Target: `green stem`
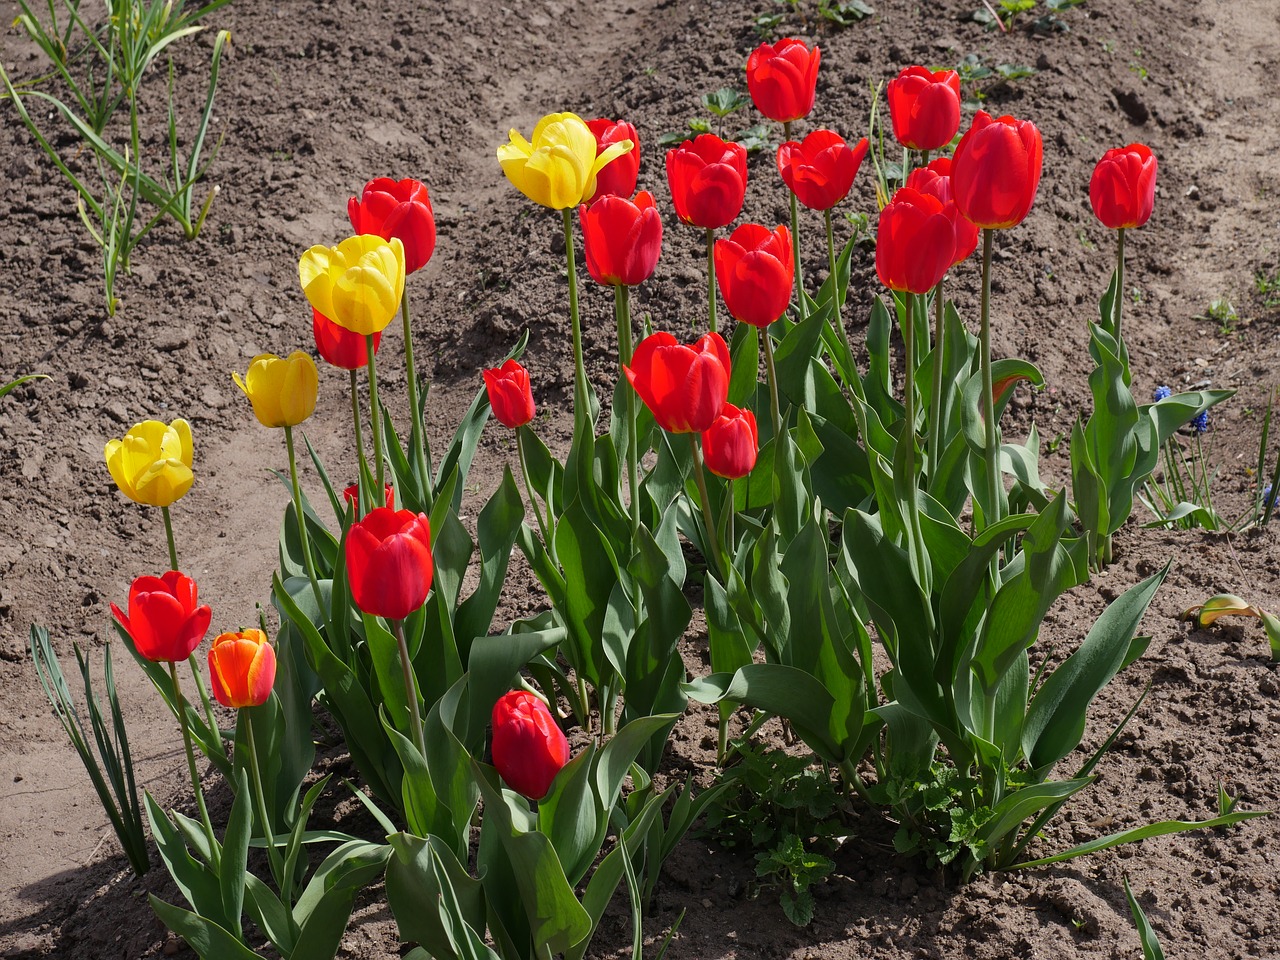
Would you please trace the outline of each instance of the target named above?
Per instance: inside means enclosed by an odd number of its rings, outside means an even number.
[[[916,308],[924,302],[921,296],[910,293],[906,295],[906,327],[904,331],[905,365],[903,438],[906,443],[905,473],[907,485],[906,522],[909,541],[909,553],[918,581],[926,596],[930,595],[931,583],[930,560],[924,540],[919,514],[919,475],[917,467],[915,427],[917,418],[915,380]]]
[[[800,321],[807,319],[807,305],[805,301],[799,234],[798,229],[799,218],[797,196],[790,190],[790,225],[793,254],[794,280],[797,299],[797,314]],[[791,139],[791,122],[784,122],[784,136],[787,141]]]
[[[425,740],[418,700],[418,692],[404,635],[402,620],[390,620],[393,634],[397,642],[410,718],[410,724],[413,741],[424,760],[427,756]]]
[[[709,332],[717,332],[717,289],[714,254],[715,232],[714,228],[707,228],[706,235],[708,282],[708,302]]]
[[[411,326],[407,287],[402,296],[401,309],[406,367],[408,376],[408,397],[411,413],[411,452],[418,475],[424,510],[429,512],[431,504],[431,482],[426,462],[422,410],[419,404],[417,374],[414,362]]]
[[[374,443],[376,489],[371,494],[373,503],[380,503],[384,488],[384,470],[382,417],[379,401],[373,335],[366,335],[367,367],[368,371],[371,414],[371,425]]]
[[[634,542],[640,523],[638,431],[636,416],[636,397],[634,389],[624,389],[626,399],[625,404],[629,504],[632,538]],[[619,359],[619,378],[625,381],[622,366],[631,362],[633,352],[631,320],[629,302],[629,287],[619,284],[615,289]]]
[[[902,168],[902,186],[905,187],[911,171],[911,151],[909,147],[904,146]]]
[[[585,731],[589,731],[590,725],[590,702],[585,679],[581,672],[576,672],[575,677],[578,702],[575,709],[581,728]]]
[[[593,417],[589,408],[589,385],[585,369],[579,311],[575,248],[572,227],[571,210],[567,208],[562,211],[563,229],[568,272],[570,315],[575,367],[575,425],[578,421],[579,411],[588,421]]]
[[[174,571],[179,571],[175,539],[171,520],[170,511],[168,506],[162,506],[161,508],[166,536],[169,557],[170,569]]]
[[[350,376],[350,395],[357,455],[357,486],[359,494],[357,499],[356,520],[360,519],[371,509],[373,502],[372,492],[367,489],[363,479],[368,467],[363,444],[362,420],[359,403],[357,372],[353,369],[348,372]]]
[[[841,317],[841,291],[838,284],[837,270],[832,213],[830,209],[824,210],[830,274],[832,278],[833,292],[833,312],[832,321],[838,333],[847,355],[846,361],[851,372],[855,370],[853,350]]]
[[[554,550],[548,524],[552,524],[549,507],[545,524],[535,497],[535,493],[527,463],[527,458],[525,450],[525,432],[529,426],[523,425],[516,429],[518,457],[531,507],[548,553],[554,558]]]
[[[773,347],[770,333],[767,328],[757,328],[763,343],[766,365],[766,370],[770,389],[771,411],[775,439],[780,440],[782,432],[782,421]]]
[[[723,583],[728,583],[727,566],[717,528],[713,517],[697,436],[691,432],[688,436],[693,460],[695,481],[699,492],[704,522],[707,532],[707,541],[710,551],[714,556],[713,564]]]
[[[296,463],[295,448],[291,426],[284,426],[285,433],[296,520],[299,534],[299,541],[305,567],[320,616],[327,621],[328,612],[322,596],[310,549]]]
[[[277,848],[266,803],[262,783],[259,758],[251,716],[242,711],[241,716],[245,720],[246,738],[250,756],[249,765],[252,785],[258,810],[258,814],[266,841],[271,868],[276,880],[277,887],[283,894],[285,885],[284,866]]]
[[[202,823],[204,827],[210,850],[211,865],[216,875],[220,867],[220,850],[207,809],[195,760],[191,737],[186,720],[186,704],[182,693],[175,661],[169,663],[173,687],[173,694],[184,745],[189,774]]]
[[[1117,232],[1116,292],[1113,307],[1113,331],[1118,349],[1121,341],[1121,327],[1124,297],[1124,288],[1125,230],[1121,227]]]
[[[990,282],[993,241],[993,232],[991,228],[983,228],[983,253],[980,342],[980,359],[982,382],[982,395],[985,432],[984,441],[984,453],[988,506],[983,517],[984,529],[1000,520],[999,488],[1000,484],[998,459],[999,443],[995,413],[991,361],[990,314]],[[998,557],[991,562],[993,575],[998,571]]]
[[[943,409],[942,397],[943,387],[943,360],[944,280],[940,279],[934,290],[933,369],[930,418],[928,424],[928,468],[931,490],[938,472],[939,459],[941,455],[941,444]]]

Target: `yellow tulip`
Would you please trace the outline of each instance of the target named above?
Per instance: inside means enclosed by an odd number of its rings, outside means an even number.
[[[105,459],[112,477],[119,489],[135,502],[151,506],[168,507],[186,494],[193,482],[192,463],[193,448],[190,426],[184,419],[177,419],[168,424],[151,419],[134,425],[122,439],[112,439],[105,445]]]
[[[232,374],[234,381],[251,401],[256,418],[265,426],[272,428],[294,426],[308,419],[314,411],[318,393],[318,375],[314,360],[306,353],[296,350],[286,359],[270,354],[261,354],[254,357],[243,380],[236,372]]]
[[[541,205],[560,210],[573,208],[595,192],[596,176],[605,165],[634,148],[631,140],[625,140],[609,145],[598,157],[596,139],[584,121],[572,112],[544,116],[534,128],[532,142],[528,141],[516,130],[510,130],[510,143],[497,146],[497,156],[508,179],[528,198]]]
[[[311,305],[322,314],[346,329],[364,336],[380,332],[391,322],[400,306],[405,282],[405,258],[403,245],[397,237],[387,241],[376,235],[361,235],[347,238],[335,247],[315,246],[306,251],[300,259],[299,274],[303,291]]]

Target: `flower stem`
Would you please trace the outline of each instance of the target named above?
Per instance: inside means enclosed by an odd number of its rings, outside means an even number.
[[[417,688],[403,630],[403,622],[397,619],[390,621],[393,633],[397,641],[410,717],[410,724],[413,741],[425,761],[427,754],[418,698]]]
[[[793,253],[794,279],[797,298],[797,313],[799,320],[803,321],[808,317],[805,299],[798,227],[799,220],[797,196],[790,190],[790,225]],[[784,122],[784,136],[788,142],[791,138],[791,122]]]
[[[716,278],[714,254],[715,232],[713,228],[707,228],[706,235],[708,282],[708,306],[709,332],[717,332],[717,303]]]
[[[633,542],[640,525],[639,474],[638,462],[639,458],[635,400],[635,390],[628,388],[624,390],[626,398],[625,406],[629,503],[632,536]],[[633,352],[631,320],[629,302],[629,288],[624,285],[616,285],[615,290],[619,360],[619,377],[625,381],[622,366],[631,362]]]
[[[943,304],[944,280],[940,279],[934,289],[933,372],[931,398],[931,408],[928,425],[928,468],[931,490],[937,477],[941,443],[943,408],[942,398],[943,384],[943,327],[944,311]]]
[[[363,445],[362,424],[359,402],[357,373],[354,369],[350,371],[350,395],[357,455],[357,486],[359,493],[357,501],[356,520],[360,519],[370,510],[373,501],[372,492],[366,489],[367,485],[363,481],[364,474],[367,470],[367,462]]]
[[[990,281],[993,241],[993,232],[991,228],[983,228],[983,255],[980,342],[980,359],[982,382],[982,395],[984,422],[984,452],[988,506],[983,518],[984,529],[999,521],[1000,517],[998,460],[999,444],[994,403],[991,361],[990,326]],[[997,558],[993,563],[993,573],[998,563]]]
[[[707,532],[707,541],[710,551],[714,556],[713,564],[722,581],[728,583],[727,568],[719,535],[710,506],[710,501],[697,436],[691,431],[688,435],[693,460],[695,481],[699,492],[704,522]]]
[[[323,599],[310,550],[305,517],[297,471],[295,449],[291,426],[285,425],[285,433],[296,520],[299,533],[299,541],[303,556],[303,560],[320,616],[327,621],[327,610]]]
[[[267,842],[268,855],[272,871],[275,877],[278,890],[283,894],[286,881],[284,874],[284,866],[277,848],[263,790],[260,765],[253,726],[252,717],[242,711],[240,716],[245,720],[246,736],[250,757],[249,765],[252,785],[264,836]]]
[[[170,567],[172,571],[179,571],[175,539],[171,520],[170,511],[168,506],[162,506],[161,508],[166,536]]]
[[[1121,329],[1124,295],[1124,286],[1125,232],[1124,227],[1117,230],[1116,294],[1113,304],[1113,332],[1118,348],[1121,341]]]
[[[426,463],[423,419],[418,397],[418,380],[413,357],[413,347],[407,287],[401,299],[401,310],[404,340],[405,359],[408,377],[408,397],[411,413],[411,453],[418,475],[420,487],[423,497],[423,509],[429,513],[431,504],[431,481]]]
[[[766,363],[766,370],[770,389],[771,411],[773,424],[774,436],[780,439],[782,431],[782,421],[772,340],[767,328],[757,328],[762,341]]]
[[[529,429],[527,424],[516,428],[518,457],[531,508],[548,552],[554,559],[555,555],[549,528],[553,523],[548,505],[548,515],[545,524],[538,506],[530,473],[528,466],[525,448],[525,432]]]
[[[186,705],[181,689],[176,663],[171,661],[169,664],[173,687],[173,694],[184,745],[189,774],[202,823],[209,843],[211,864],[216,874],[220,867],[220,850],[207,809],[195,760],[190,733],[187,726],[185,711]]]
[[[916,444],[915,431],[917,415],[915,378],[916,314],[918,306],[923,321],[923,296],[907,293],[906,298],[906,327],[904,331],[905,367],[903,438],[907,442],[905,469],[907,488],[905,518],[909,541],[909,557],[922,589],[929,595],[931,580],[930,560],[924,540],[919,514],[919,474],[916,461]]]
[[[853,350],[841,317],[841,293],[838,283],[832,214],[830,208],[824,211],[830,274],[832,278],[833,292],[833,310],[832,321],[846,351],[846,361],[851,372],[855,371]]]
[[[376,486],[371,495],[371,502],[379,503],[384,490],[384,470],[382,417],[379,403],[373,335],[369,333],[366,337],[367,367],[368,371],[371,414],[371,425],[374,443],[375,469]]]
[[[575,423],[577,423],[579,411],[585,419],[592,420],[592,415],[589,406],[589,387],[585,367],[579,311],[575,248],[572,227],[571,211],[567,208],[562,211],[563,228],[568,272],[570,315],[575,367]]]

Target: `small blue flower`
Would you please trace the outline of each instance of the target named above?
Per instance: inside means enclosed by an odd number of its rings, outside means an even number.
[[[1200,413],[1192,420],[1191,424],[1194,431],[1198,434],[1202,434],[1208,431],[1209,427],[1209,416],[1207,410]]]
[[[1161,385],[1156,387],[1153,393],[1153,401],[1158,402],[1173,395],[1169,386]]]
[[[1270,506],[1272,507],[1276,506],[1271,484],[1267,484],[1262,493],[1262,502],[1264,506]]]

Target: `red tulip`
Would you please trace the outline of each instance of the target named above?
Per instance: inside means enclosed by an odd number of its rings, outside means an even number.
[[[1041,176],[1042,144],[1040,133],[1032,123],[1005,116],[994,119],[980,110],[955,150],[951,173],[953,197],[961,214],[979,227],[1000,229],[1016,226],[1025,218],[1035,198]]]
[[[323,359],[331,365],[346,370],[360,369],[367,365],[366,337],[342,327],[313,308],[313,333],[317,350]],[[382,332],[373,333],[374,354],[379,349]]]
[[[505,426],[514,429],[529,423],[537,411],[532,395],[528,371],[514,359],[509,359],[501,367],[483,370],[483,376],[489,399],[495,418]]]
[[[138,653],[147,660],[158,662],[174,662],[185,660],[198,646],[208,629],[211,619],[211,607],[198,604],[198,590],[195,581],[177,571],[169,571],[159,576],[139,576],[130,586],[127,615],[113,603],[109,606],[113,615],[131,638]]]
[[[952,264],[954,247],[954,229],[938,199],[907,187],[898,190],[891,201],[881,212],[877,231],[876,268],[881,281],[892,290],[921,294],[928,292],[940,281]]]
[[[821,129],[811,133],[800,143],[789,141],[782,144],[777,151],[777,166],[784,182],[802,204],[813,210],[828,210],[847,196],[868,149],[868,140],[864,136],[852,149],[837,133]]]
[[[358,506],[359,496],[359,484],[352,484],[344,488],[343,493],[345,501],[352,506]],[[389,509],[394,509],[395,493],[393,485],[389,483],[385,483],[384,490],[385,506]]]
[[[763,43],[751,53],[746,64],[747,86],[755,106],[769,119],[782,123],[794,121],[808,115],[814,104],[817,74],[821,57],[820,49],[816,46],[810,51],[802,41],[792,38],[784,38],[773,44]]]
[[[587,266],[591,277],[600,284],[634,286],[649,278],[654,270],[661,251],[662,222],[651,194],[642,190],[633,201],[621,196],[603,196],[588,206],[584,204],[579,209],[583,232]]]
[[[436,231],[433,213],[426,186],[417,180],[407,179],[396,181],[389,178],[377,178],[366,183],[361,197],[350,197],[348,204],[349,217],[355,234],[373,234],[388,240],[399,237],[404,247],[406,273],[412,273],[424,266],[432,256],[436,243]]]
[[[380,507],[374,509],[349,529],[345,552],[347,576],[354,602],[362,612],[390,619],[403,619],[423,605],[430,589],[433,573],[428,515]]]
[[[955,249],[952,266],[968,258],[974,251],[978,242],[979,228],[960,214],[952,196],[951,177],[951,158],[941,157],[932,161],[925,167],[917,168],[910,173],[906,186],[937,199],[943,204],[944,212],[953,225],[955,236]]]
[[[1135,142],[1125,147],[1108,150],[1096,166],[1090,181],[1090,201],[1096,215],[1102,224],[1111,229],[1141,227],[1148,221],[1153,209],[1157,170],[1157,160],[1149,147]]]
[[[894,134],[898,142],[911,149],[925,151],[937,149],[950,143],[958,130],[961,117],[961,85],[958,73],[953,70],[930,71],[923,66],[909,66],[887,85],[887,96]]]
[[[722,411],[727,399],[730,376],[730,358],[727,346],[718,333],[707,333],[691,346],[679,344],[671,334],[659,331],[642,340],[636,348],[630,365],[622,367],[626,376],[662,428],[673,433],[701,432],[711,426]]]
[[[640,163],[640,142],[636,129],[632,123],[601,118],[587,122],[587,126],[595,137],[597,144],[597,157],[610,145],[628,140],[632,142],[633,148],[628,152],[607,163],[596,175],[596,189],[592,195],[584,199],[584,203],[589,205],[596,199],[609,195],[630,197],[635,193]]]
[[[702,433],[703,454],[708,469],[715,474],[726,479],[737,479],[747,476],[755,466],[758,453],[758,432],[756,419],[752,411],[726,403],[720,415],[711,426]]]
[[[275,652],[264,633],[256,628],[237,632],[222,633],[216,637],[208,653],[208,662],[212,691],[219,703],[226,707],[237,708],[257,706],[266,702],[272,692],[277,664]]]
[[[703,134],[667,152],[666,159],[668,180],[676,212],[682,222],[707,229],[720,228],[733,221],[741,211],[745,194],[747,176],[746,149],[737,143],[727,143],[712,134]]]
[[[540,800],[546,796],[556,775],[569,759],[568,742],[545,703],[534,694],[524,691],[513,691],[504,695],[495,703],[492,713],[492,757],[494,766],[508,786],[529,799]]]
[[[732,315],[740,321],[759,327],[765,327],[777,320],[785,311],[789,303],[794,274],[791,237],[787,227],[781,225],[772,231],[760,224],[746,223],[734,230],[730,237],[716,240],[714,251],[715,273],[720,291]]]

